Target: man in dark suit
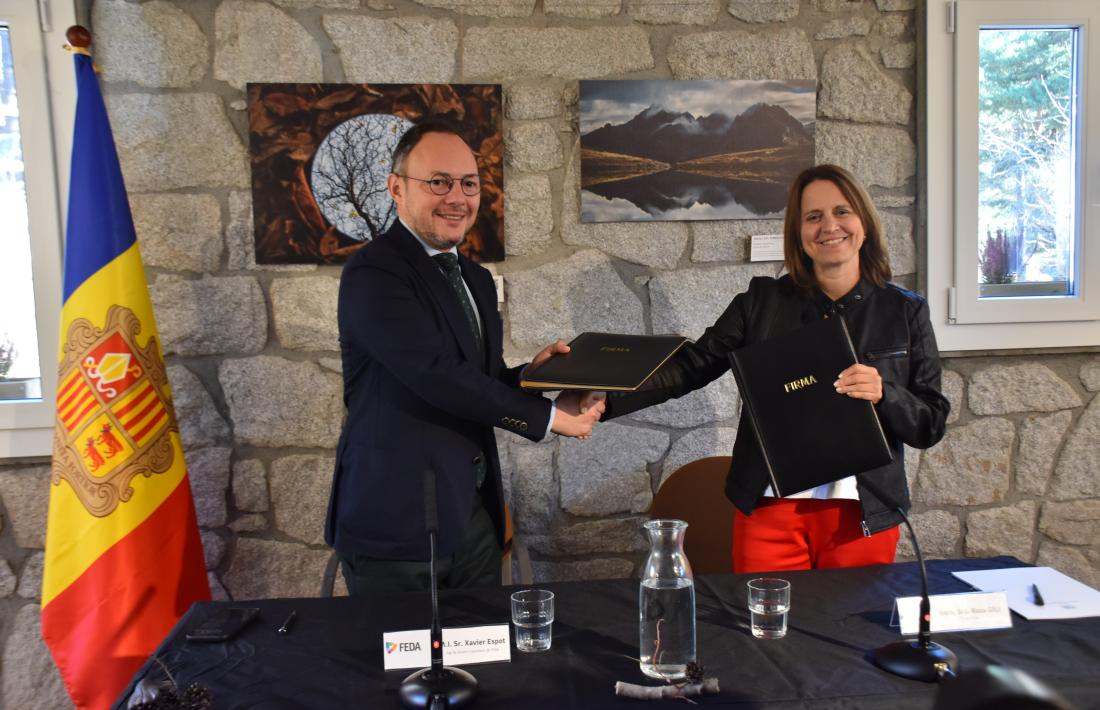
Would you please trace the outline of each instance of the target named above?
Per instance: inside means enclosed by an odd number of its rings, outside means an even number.
[[[425,489],[435,484],[439,527],[437,557],[440,583],[442,587],[481,586],[499,583],[504,521],[501,475],[493,427],[499,427],[536,441],[551,433],[587,437],[603,410],[602,402],[581,412],[577,395],[563,395],[554,402],[517,388],[522,367],[507,368],[503,361],[503,331],[493,281],[488,271],[456,252],[476,218],[480,199],[480,182],[475,155],[450,125],[430,119],[408,130],[396,147],[388,187],[399,217],[387,232],[358,251],[345,265],[340,286],[338,312],[347,417],[339,445],[326,526],[326,540],[337,552],[351,594],[427,589],[429,582]],[[559,341],[537,354],[534,365],[569,347]]]

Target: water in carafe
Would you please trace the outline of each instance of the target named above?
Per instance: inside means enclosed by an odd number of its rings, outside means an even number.
[[[649,677],[673,680],[684,678],[687,665],[696,661],[696,625],[693,574],[683,550],[683,536],[688,524],[678,520],[652,520],[644,524],[650,536],[651,549],[644,568],[639,589],[639,616],[640,670]]]

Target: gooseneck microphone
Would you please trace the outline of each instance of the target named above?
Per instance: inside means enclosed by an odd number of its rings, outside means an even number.
[[[429,668],[415,671],[402,682],[398,690],[400,701],[406,708],[427,708],[431,710],[442,710],[446,708],[461,708],[470,704],[476,696],[477,682],[473,675],[462,669],[443,666],[443,649],[441,624],[439,618],[435,554],[438,525],[436,482],[434,471],[430,469],[423,472],[425,508],[425,518],[430,547],[430,572],[432,617],[430,631],[431,664]]]
[[[901,516],[908,530],[917,558],[921,574],[922,590],[919,609],[920,613],[918,636],[916,640],[894,642],[870,651],[870,657],[875,666],[899,676],[925,682],[935,682],[945,677],[955,677],[958,664],[957,657],[951,650],[931,640],[930,623],[930,601],[926,568],[915,531],[906,513],[898,502],[880,490],[877,485],[866,480],[860,480],[861,484],[884,503],[893,507]]]

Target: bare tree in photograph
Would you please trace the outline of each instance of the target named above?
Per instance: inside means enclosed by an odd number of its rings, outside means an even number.
[[[359,241],[370,241],[386,231],[396,216],[395,206],[387,193],[386,180],[391,168],[391,153],[399,139],[412,124],[408,120],[387,114],[368,114],[353,117],[337,126],[324,138],[315,155],[310,182],[315,199],[325,218],[345,235]]]

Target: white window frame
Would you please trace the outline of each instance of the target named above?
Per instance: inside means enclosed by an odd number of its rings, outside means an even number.
[[[75,102],[75,82],[72,56],[63,50],[66,29],[77,21],[72,1],[6,0],[0,6],[0,22],[9,27],[16,76],[27,190],[36,319],[42,387],[42,400],[0,402],[0,459],[45,456],[52,452],[62,279],[62,216],[67,199],[68,169]]]
[[[1100,3],[1095,0],[930,0],[925,19],[925,109],[922,154],[924,169],[922,204],[926,217],[927,245],[926,285],[933,325],[941,351],[958,352],[981,350],[1100,346]],[[1075,256],[1078,287],[1072,296],[1037,296],[979,299],[976,240],[968,235],[976,234],[977,184],[977,29],[982,26],[1018,26],[1080,27],[1081,77],[1083,92],[1077,105],[1080,117],[1078,222],[1082,237]]]

